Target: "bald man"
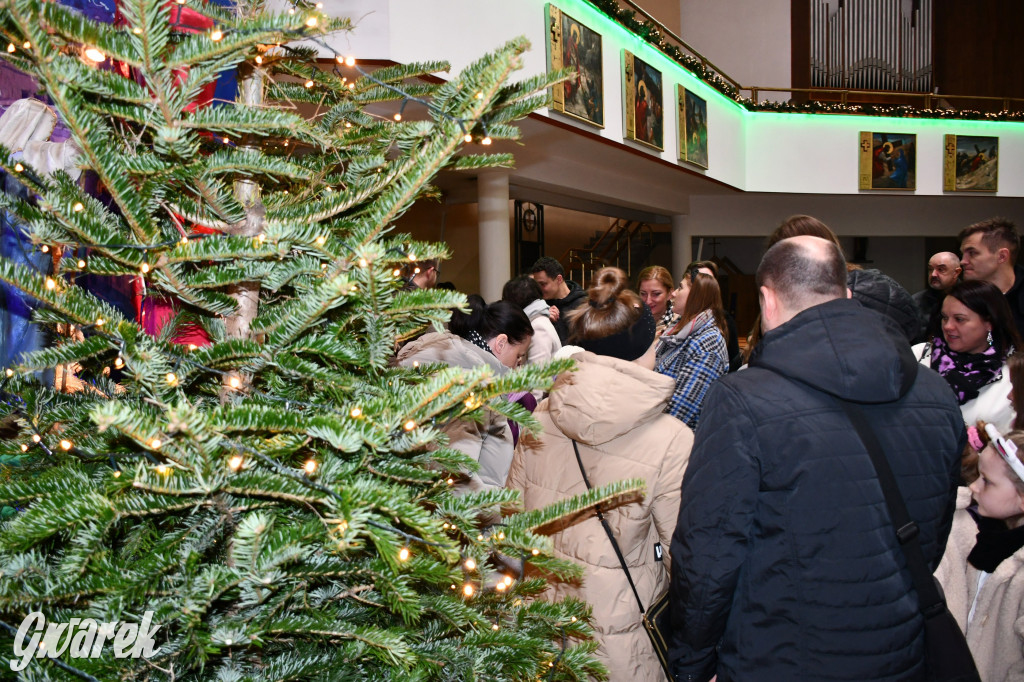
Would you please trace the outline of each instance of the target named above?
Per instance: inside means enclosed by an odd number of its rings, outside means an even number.
[[[961,453],[967,433],[954,395],[940,375],[918,364],[899,325],[847,297],[847,266],[837,245],[817,237],[801,236],[780,241],[767,251],[756,273],[764,335],[745,370],[726,375],[709,388],[682,485],[680,511],[671,546],[670,614],[674,625],[669,653],[675,679],[705,682],[717,674],[719,680],[925,680],[924,618],[872,460],[842,404],[854,403],[882,448],[918,533],[916,537],[929,571],[936,568],[949,534]]]
[[[933,316],[937,314],[946,295],[953,285],[958,281],[962,271],[959,257],[953,252],[940,252],[931,256],[928,263],[928,287],[914,294],[913,299],[919,310],[919,315],[921,326],[919,335],[912,343],[924,342],[930,338],[929,329]]]

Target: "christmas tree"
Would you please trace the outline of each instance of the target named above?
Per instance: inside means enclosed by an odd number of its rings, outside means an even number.
[[[65,171],[44,173],[0,146],[0,167],[29,190],[29,199],[0,194],[0,208],[15,216],[33,246],[54,255],[51,271],[0,259],[0,281],[39,302],[33,318],[54,340],[3,371],[0,410],[7,437],[0,441],[0,506],[0,646],[4,677],[24,663],[23,679],[412,680],[582,679],[602,671],[591,655],[587,604],[532,600],[545,583],[498,574],[494,556],[521,559],[554,576],[580,575],[577,567],[552,557],[542,527],[637,488],[627,481],[541,511],[513,514],[518,496],[505,490],[457,495],[452,483],[475,463],[447,445],[442,426],[492,409],[531,428],[531,415],[501,396],[548,383],[566,364],[525,368],[496,379],[483,370],[390,366],[395,344],[443,321],[466,300],[452,291],[402,291],[402,264],[445,255],[444,246],[413,242],[392,226],[440,170],[509,165],[509,155],[480,153],[492,139],[515,139],[514,121],[543,103],[549,75],[509,84],[527,43],[516,39],[439,85],[417,78],[447,69],[444,63],[396,65],[367,73],[341,56],[335,68],[316,61],[326,33],[348,28],[310,5],[275,14],[241,0],[234,7],[189,6],[200,27],[182,30],[183,0],[124,0],[118,25],[98,24],[52,1],[1,0],[4,59],[34,77],[79,149],[77,164],[96,179],[101,192],[88,192]],[[81,285],[99,275],[133,279],[145,302],[159,302],[175,314],[155,334]],[[139,637],[130,657],[117,658],[112,626],[139,622],[153,637],[148,651]],[[26,645],[15,633],[31,613],[70,627]],[[238,74],[237,101],[205,107],[202,94],[224,73]],[[56,387],[41,377],[58,366],[75,380]]]

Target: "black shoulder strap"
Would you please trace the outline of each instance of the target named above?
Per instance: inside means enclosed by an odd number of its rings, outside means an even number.
[[[645,614],[645,609],[640,598],[624,558],[611,530],[601,510],[600,505],[595,505],[597,516],[601,523],[611,543],[617,557],[625,573],[630,586],[636,599],[641,614]],[[591,485],[585,471],[576,440],[572,439],[572,442],[575,454],[582,476],[588,490],[592,489]]]
[[[910,517],[888,461],[874,431],[870,426],[862,410],[855,404],[835,397],[850,420],[868,452],[880,483],[893,525],[905,556],[919,601],[919,608],[926,618],[941,615],[945,610],[945,602],[932,577],[919,542],[919,527]]]

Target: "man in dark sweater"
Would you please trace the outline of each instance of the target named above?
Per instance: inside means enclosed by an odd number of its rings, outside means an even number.
[[[1020,237],[1013,223],[1004,218],[997,217],[971,225],[960,232],[963,274],[964,280],[981,280],[989,282],[999,288],[1005,295],[1019,333],[1024,337],[1024,267],[1015,265],[1019,248]]]
[[[586,294],[579,284],[564,279],[564,267],[554,258],[545,256],[538,259],[531,267],[529,273],[540,287],[545,300],[550,306],[549,315],[563,345],[567,344],[568,330],[565,318],[566,314],[580,305],[586,298]]]

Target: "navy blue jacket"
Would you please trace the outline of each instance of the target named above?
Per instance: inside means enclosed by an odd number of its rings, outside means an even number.
[[[867,310],[854,300],[840,299],[812,307],[763,337],[747,368],[717,381],[709,391],[683,484],[679,518],[671,546],[673,639],[670,652],[679,680],[707,680],[717,672],[719,682],[759,680],[911,680],[923,677],[923,624],[916,595],[870,458],[833,395],[860,403],[888,458],[912,518],[920,524],[922,549],[933,570],[939,562],[950,527],[965,429],[953,392],[939,375],[917,363],[903,334],[893,321]]]

